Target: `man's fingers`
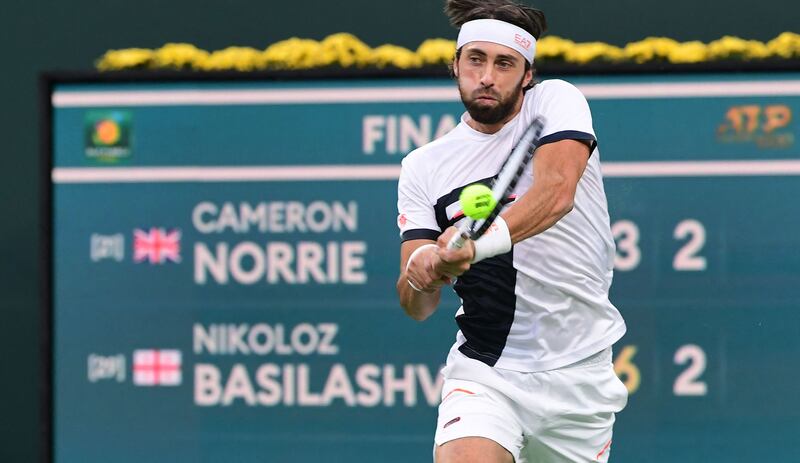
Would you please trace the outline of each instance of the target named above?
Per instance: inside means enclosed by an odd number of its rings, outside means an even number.
[[[408,266],[406,275],[412,288],[426,292],[432,292],[447,284],[451,284],[453,279],[464,273],[469,267],[469,252],[462,256],[463,250],[446,250],[446,245],[449,236],[458,231],[455,227],[450,227],[440,238],[440,242],[445,248],[431,248],[430,252],[424,252]],[[442,252],[448,253],[449,258],[454,260],[450,262],[442,261]]]
[[[441,259],[434,269],[436,273],[449,276],[454,278],[460,276],[470,268],[470,263],[466,260],[461,260],[454,262],[447,262]]]
[[[452,282],[452,277],[446,275],[436,278],[431,278],[427,275],[418,276],[416,277],[409,275],[407,279],[408,284],[415,290],[419,292],[432,293],[443,286]]]
[[[472,255],[472,251],[471,246],[467,245],[459,249],[439,249],[439,258],[444,262],[448,264],[455,264],[463,262],[467,262],[471,259]]]
[[[407,282],[409,286],[413,289],[418,292],[424,292],[424,289],[419,284],[415,284],[412,279],[408,278],[407,277]]]
[[[449,242],[454,234],[460,232],[455,226],[451,226],[446,229],[439,237],[437,240],[437,245],[441,248],[446,248]]]
[[[451,282],[451,276],[446,274],[439,268],[441,261],[435,251],[420,257],[420,261],[414,261],[407,270],[407,278],[411,287],[422,292],[432,292]]]

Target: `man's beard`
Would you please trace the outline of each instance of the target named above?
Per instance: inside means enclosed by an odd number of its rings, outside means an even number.
[[[483,89],[474,91],[471,97],[467,97],[464,92],[459,83],[459,90],[462,101],[472,119],[479,123],[489,125],[496,124],[506,119],[513,110],[523,90],[520,82],[507,98],[502,98],[498,93],[491,89]],[[497,104],[488,106],[478,102],[478,98],[482,96],[488,96],[496,100]]]

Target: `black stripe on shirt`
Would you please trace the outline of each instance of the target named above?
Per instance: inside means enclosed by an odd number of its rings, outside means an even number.
[[[517,273],[513,266],[513,249],[507,253],[489,258],[471,266],[469,270],[457,279],[453,288],[462,300],[464,313],[456,317],[456,322],[467,341],[458,348],[465,355],[491,366],[495,365],[503,350],[514,319],[516,304],[515,286]],[[457,214],[452,219],[447,216],[447,207],[457,202],[465,185],[455,189],[439,198],[434,206],[435,218],[440,229],[444,230],[464,216]],[[469,183],[481,183],[489,186],[495,176]],[[514,200],[507,198],[503,204]]]
[[[595,136],[585,132],[569,130],[554,133],[541,138],[540,141],[539,146],[560,141],[569,139],[578,141],[587,142],[590,149],[590,155],[597,146],[597,141]]]
[[[412,240],[423,239],[436,241],[441,233],[441,232],[435,230],[427,229],[411,229],[413,230],[408,230],[402,233],[401,237],[401,241],[403,242]]]
[[[492,257],[472,265],[470,269],[458,278],[453,287],[463,302],[463,314],[457,316],[456,321],[466,340],[458,349],[466,356],[482,362],[493,367],[500,357],[505,346],[514,320],[516,305],[515,291],[517,272],[513,265],[513,249],[507,253]]]
[[[434,206],[435,218],[441,230],[445,230],[455,222],[450,220],[447,215],[447,207],[457,202],[462,190],[468,186],[476,183],[480,183],[489,186],[495,177],[488,177],[457,188],[439,198]]]

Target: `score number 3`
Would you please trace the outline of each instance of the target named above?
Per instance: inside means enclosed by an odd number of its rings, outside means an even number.
[[[679,222],[673,233],[673,238],[681,240],[689,238],[688,242],[680,248],[673,260],[673,268],[677,271],[704,271],[707,267],[707,262],[705,257],[698,255],[704,247],[706,239],[706,230],[702,223],[694,219],[687,219]],[[615,269],[622,271],[630,271],[637,268],[641,260],[641,250],[639,246],[640,234],[638,226],[630,220],[619,220],[612,225],[611,230],[616,243],[617,251],[614,264]]]

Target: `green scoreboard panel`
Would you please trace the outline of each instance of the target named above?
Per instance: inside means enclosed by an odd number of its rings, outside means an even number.
[[[105,83],[56,83],[50,95],[51,179],[52,456],[55,462],[411,462],[429,461],[441,384],[438,372],[454,339],[457,298],[449,290],[437,314],[421,325],[404,316],[394,296],[400,243],[396,223],[396,185],[402,156],[453,128],[463,110],[452,82],[445,79],[250,81]],[[590,99],[618,254],[611,298],[628,322],[628,333],[615,347],[615,367],[631,393],[628,408],[618,415],[612,455],[621,462],[795,461],[800,429],[800,205],[800,117],[800,73],[570,78]]]

